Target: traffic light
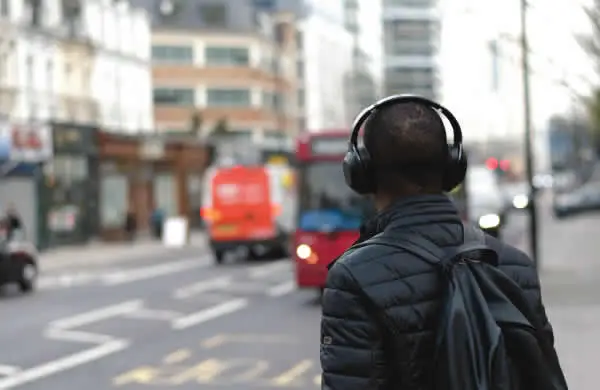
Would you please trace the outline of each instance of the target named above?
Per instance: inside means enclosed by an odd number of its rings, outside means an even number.
[[[491,157],[486,160],[486,167],[491,170],[495,170],[498,168],[499,164],[498,160],[495,158]]]

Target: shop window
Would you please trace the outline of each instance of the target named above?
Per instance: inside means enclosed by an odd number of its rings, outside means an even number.
[[[101,178],[100,189],[100,212],[101,226],[104,228],[115,228],[124,226],[125,217],[128,206],[128,180],[126,176],[118,174],[112,174]]]
[[[173,216],[178,215],[178,207],[176,196],[174,177],[170,174],[159,174],[154,177],[153,190],[154,188],[154,196],[156,207],[162,210],[166,216]]]

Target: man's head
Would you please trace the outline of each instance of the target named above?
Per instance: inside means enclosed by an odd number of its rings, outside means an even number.
[[[363,140],[371,158],[377,191],[375,198],[386,199],[386,203],[400,197],[428,193],[441,193],[443,187],[442,182],[444,167],[447,156],[447,145],[444,124],[439,114],[432,108],[420,103],[407,102],[395,104],[382,108],[371,115],[365,123]]]

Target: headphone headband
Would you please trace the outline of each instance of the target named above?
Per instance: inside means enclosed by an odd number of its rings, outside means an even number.
[[[460,124],[451,111],[440,104],[434,101],[421,96],[406,94],[399,94],[386,97],[369,106],[359,113],[354,122],[352,128],[352,132],[349,140],[351,147],[356,148],[358,145],[358,137],[362,126],[365,122],[375,111],[395,104],[410,103],[418,103],[434,109],[443,115],[450,123],[453,133],[453,146],[461,149],[460,151],[462,154],[462,143],[463,139]]]

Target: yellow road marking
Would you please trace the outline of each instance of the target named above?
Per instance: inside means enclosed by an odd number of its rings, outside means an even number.
[[[298,379],[301,375],[305,373],[313,366],[313,362],[309,360],[303,360],[289,370],[280,375],[272,380],[273,385],[278,386],[288,386]]]
[[[202,341],[201,344],[202,348],[209,349],[214,348],[220,346],[226,342],[227,340],[227,336],[222,334],[221,334]]]
[[[166,356],[162,361],[166,364],[173,364],[180,363],[185,360],[189,358],[192,355],[190,351],[186,349],[180,349]]]
[[[202,362],[194,367],[187,369],[181,373],[172,377],[170,380],[171,383],[177,385],[182,384],[191,380],[194,380],[200,383],[209,383],[212,381],[228,368],[228,365],[217,359],[210,359]]]
[[[299,340],[296,340],[290,336],[286,335],[276,335],[254,334],[233,334],[229,335],[221,334],[202,341],[201,346],[206,349],[216,348],[227,343],[246,343],[269,344],[297,344]]]
[[[268,361],[262,360],[256,360],[244,359],[242,360],[235,360],[231,362],[229,368],[233,368],[237,366],[245,367],[243,366],[249,367],[247,370],[240,374],[235,376],[234,381],[243,383],[255,380],[262,375],[267,372],[270,366]]]
[[[139,367],[117,377],[113,380],[113,384],[117,386],[122,386],[128,384],[134,383],[143,384],[149,384],[157,378],[159,373],[157,369],[150,367]]]
[[[317,386],[321,386],[322,382],[322,378],[321,375],[317,375],[313,380],[313,383]]]

